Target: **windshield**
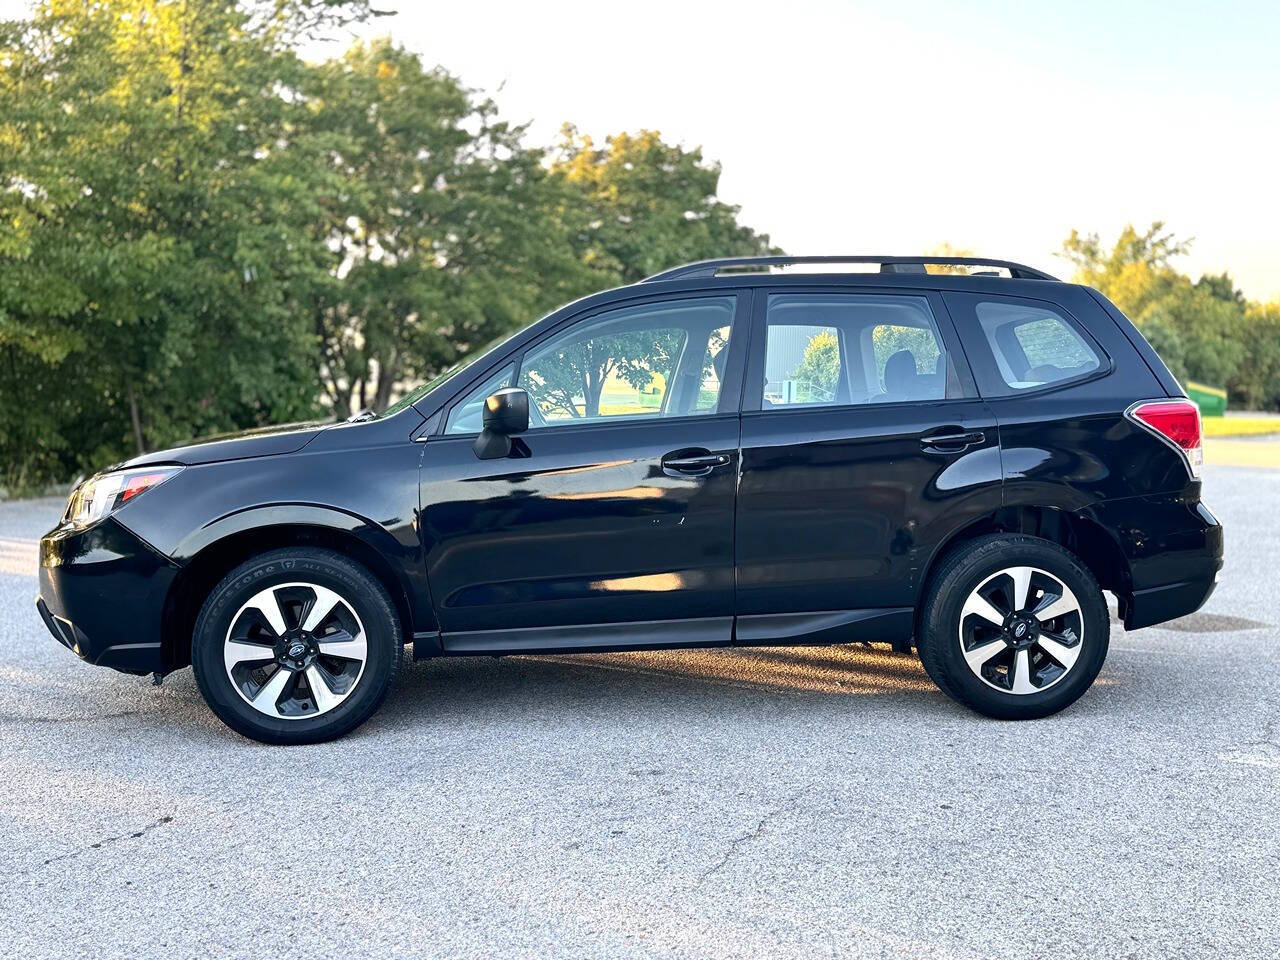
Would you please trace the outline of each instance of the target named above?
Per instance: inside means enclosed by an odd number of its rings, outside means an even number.
[[[379,417],[387,417],[398,413],[417,402],[461,372],[500,348],[524,328],[520,328],[492,340],[471,352],[431,380],[411,391],[387,408]]]

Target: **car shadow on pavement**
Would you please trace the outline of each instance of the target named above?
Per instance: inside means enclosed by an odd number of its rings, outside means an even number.
[[[444,658],[423,662],[406,661],[404,674],[376,722],[378,728],[393,724],[484,716],[495,710],[509,716],[524,712],[553,713],[558,709],[614,714],[628,719],[658,709],[668,714],[686,709],[695,714],[757,709],[762,699],[785,697],[823,701],[875,698],[928,703],[950,711],[950,704],[931,683],[914,656],[889,652],[886,648],[855,646],[688,650],[623,653]]]

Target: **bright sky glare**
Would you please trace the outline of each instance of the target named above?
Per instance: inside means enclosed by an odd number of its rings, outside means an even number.
[[[652,128],[723,163],[722,197],[742,206],[743,218],[792,253],[916,253],[946,241],[988,256],[1021,260],[1065,277],[1069,265],[1053,256],[1072,226],[1111,239],[1129,220],[1141,227],[1158,218],[1195,244],[1182,267],[1193,273],[1229,269],[1248,296],[1280,298],[1280,4],[1270,2],[1189,3],[1178,0],[1080,0],[1055,4],[994,0],[974,4],[928,0],[908,4],[844,2],[560,2],[384,2],[400,11],[360,30],[362,35],[386,34],[493,96],[509,121],[532,121],[531,137],[549,143],[564,120],[599,138],[614,131]],[[342,42],[315,45],[317,57],[340,53]],[[12,15],[25,4],[0,0],[0,14]]]

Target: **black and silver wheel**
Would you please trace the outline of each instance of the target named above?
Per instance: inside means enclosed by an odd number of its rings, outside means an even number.
[[[269,743],[308,743],[341,737],[370,716],[385,696],[400,662],[399,630],[394,608],[382,585],[365,570],[332,550],[291,548],[257,557],[233,571],[212,591],[197,621],[193,644],[193,665],[200,690],[215,713],[239,733]]]
[[[927,593],[919,645],[921,658],[927,672],[949,696],[986,715],[1010,719],[1042,717],[1062,709],[1084,694],[1101,668],[1109,641],[1109,619],[1101,592],[1091,573],[1073,555],[1056,544],[1026,535],[997,535],[968,543],[942,561]]]

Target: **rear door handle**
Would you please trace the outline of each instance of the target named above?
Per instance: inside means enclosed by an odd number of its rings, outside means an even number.
[[[662,466],[666,473],[688,476],[705,476],[717,467],[724,466],[730,462],[730,456],[723,454],[714,454],[709,452],[685,451],[678,451],[663,457]]]
[[[984,431],[965,431],[955,428],[945,428],[939,432],[923,435],[920,440],[921,445],[928,449],[945,450],[960,450],[972,445],[983,443],[987,439]]]

